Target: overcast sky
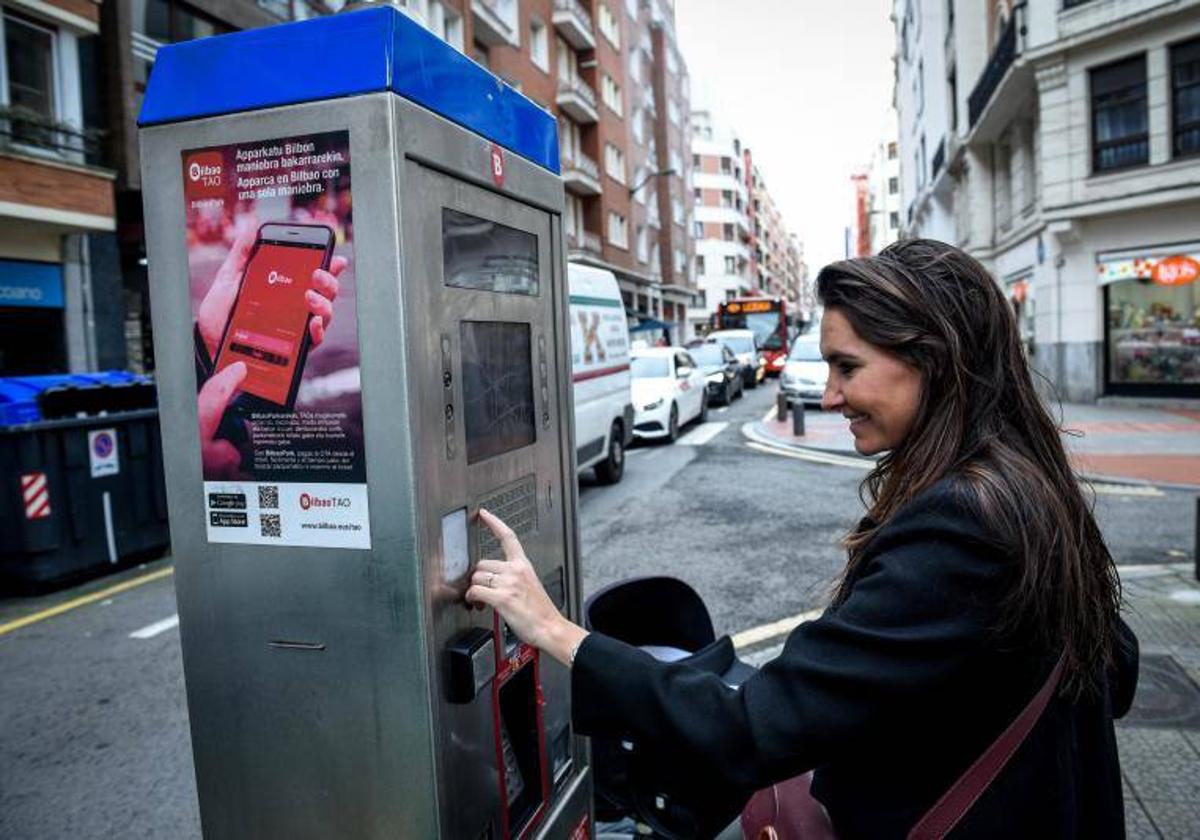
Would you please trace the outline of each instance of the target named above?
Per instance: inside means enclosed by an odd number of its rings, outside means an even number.
[[[808,0],[676,0],[677,35],[692,79],[693,107],[709,104],[716,119],[733,127],[750,149],[790,229],[802,239],[811,278],[825,263],[843,256],[843,228],[853,220],[852,171],[867,168],[874,145],[880,141],[891,99],[894,39],[889,0],[839,0],[833,4]]]

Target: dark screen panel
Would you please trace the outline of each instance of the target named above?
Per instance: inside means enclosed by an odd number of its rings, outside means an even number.
[[[473,463],[532,444],[536,439],[531,352],[531,329],[528,323],[484,322],[463,321],[461,327],[463,377],[464,423],[468,463]]]
[[[449,286],[495,292],[536,296],[539,292],[537,237],[530,233],[444,207],[442,213],[442,231],[444,282]]]

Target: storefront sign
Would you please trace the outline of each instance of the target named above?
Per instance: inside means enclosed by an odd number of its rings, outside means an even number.
[[[1097,259],[1097,280],[1102,285],[1125,280],[1143,279],[1165,286],[1180,286],[1189,284],[1200,278],[1200,243],[1190,243],[1185,245],[1176,245],[1170,251],[1161,248],[1099,255]]]
[[[56,264],[9,260],[0,260],[0,307],[17,307],[64,308],[64,296],[61,266]]]
[[[1200,274],[1200,262],[1190,256],[1177,255],[1165,258],[1154,265],[1151,276],[1152,280],[1160,285],[1175,286],[1181,286],[1194,282]]]

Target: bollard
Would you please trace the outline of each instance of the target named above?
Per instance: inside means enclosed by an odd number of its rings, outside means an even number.
[[[805,407],[803,402],[798,402],[792,408],[793,414],[792,431],[793,437],[803,437],[805,434]]]
[[[777,415],[776,419],[780,421],[786,421],[788,413],[789,402],[786,395],[781,391],[777,393]]]

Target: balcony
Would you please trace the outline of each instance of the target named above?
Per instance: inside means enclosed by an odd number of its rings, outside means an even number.
[[[997,44],[985,68],[968,99],[968,110],[969,126],[973,129],[1017,56],[1017,31],[1021,14],[1019,9],[1010,19]]]
[[[591,16],[587,9],[577,0],[555,0],[552,21],[556,29],[563,38],[577,50],[593,50],[596,44]]]
[[[566,190],[580,196],[593,196],[601,194],[602,190],[599,169],[597,162],[581,152],[569,153],[564,150],[561,156],[561,168]]]
[[[573,252],[582,252],[596,256],[602,255],[602,242],[601,238],[598,234],[588,231],[584,231],[581,236],[573,232],[569,232],[567,237],[568,249]]]
[[[471,9],[474,27],[473,32],[475,39],[489,46],[510,46],[516,48],[520,47],[519,17],[517,0],[471,0]]]
[[[556,103],[562,112],[581,124],[588,124],[597,122],[599,117],[596,94],[593,88],[579,76],[570,76],[559,81],[556,99]]]

